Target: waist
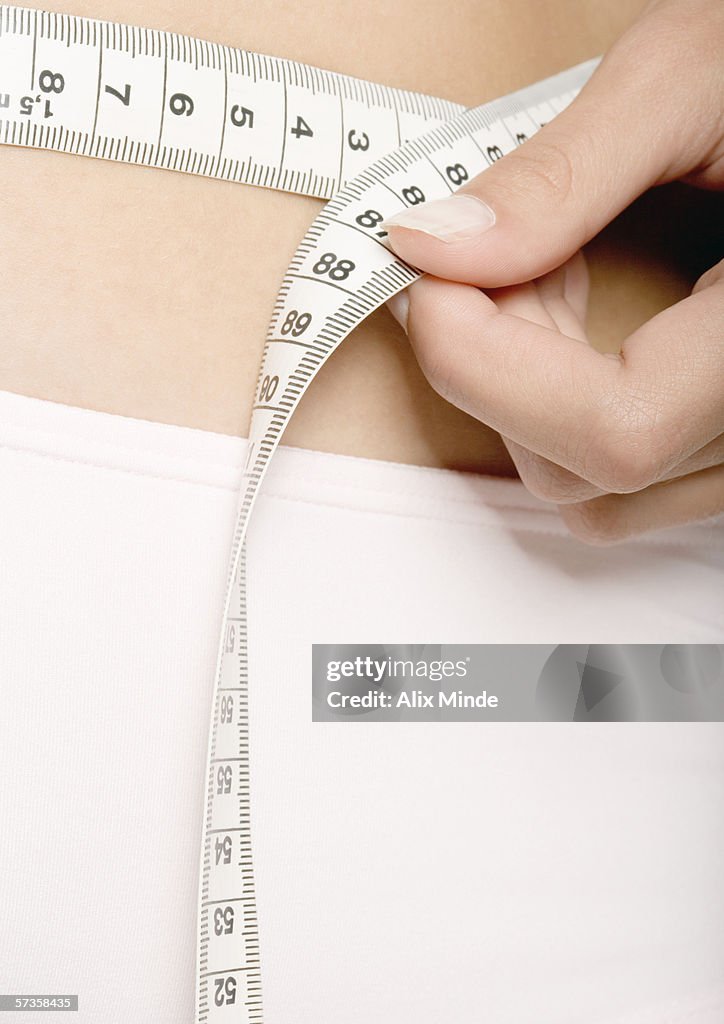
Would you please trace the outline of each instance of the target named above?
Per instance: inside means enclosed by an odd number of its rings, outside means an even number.
[[[323,203],[319,200],[180,173],[3,146],[0,155],[5,192],[13,198],[0,227],[3,249],[14,254],[4,272],[4,302],[0,317],[0,387],[39,398],[111,413],[240,436],[246,435],[260,355],[278,286],[300,239]],[[399,19],[372,6],[352,34],[348,4],[337,2],[313,40],[308,29],[319,12],[310,4],[304,24],[280,17],[274,2],[249,12],[202,13],[153,2],[140,12],[127,0],[96,4],[59,0],[42,8],[167,28],[277,54],[472,105],[501,94],[604,50],[627,20],[626,4],[613,5],[610,22],[603,26],[594,5],[559,0],[552,12],[519,0],[501,12],[497,3],[463,3],[452,13],[442,10],[427,13],[424,25],[404,17],[409,0],[397,4]],[[515,472],[499,435],[442,400],[428,385],[403,334],[384,309],[362,323],[318,375],[284,435],[289,445],[404,463],[511,477]],[[685,290],[684,276],[658,267],[660,241],[650,259],[639,248],[636,270],[622,277],[614,256],[626,245],[617,236],[600,252],[594,249],[593,334],[603,345]],[[451,67],[439,60],[436,41],[442,33],[456,44],[460,59]]]

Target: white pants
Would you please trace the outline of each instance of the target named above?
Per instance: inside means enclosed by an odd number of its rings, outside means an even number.
[[[590,549],[568,536],[554,512],[513,481],[284,448],[275,458],[251,523],[248,548],[252,818],[266,1024],[720,1024],[724,1017],[724,724],[313,723],[311,719],[311,643],[684,643],[721,641],[724,521],[686,527],[611,549]],[[0,992],[79,994],[78,1024],[189,1024],[193,1021],[197,879],[207,733],[228,555],[245,440],[116,417],[0,392]],[[17,1023],[46,1018],[21,1012]]]

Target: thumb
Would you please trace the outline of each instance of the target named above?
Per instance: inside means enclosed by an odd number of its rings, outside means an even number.
[[[528,141],[500,159],[448,198],[430,201],[404,210],[383,222],[392,250],[408,263],[435,276],[487,288],[526,282],[561,265],[649,186],[687,174],[706,154],[712,145],[696,109],[709,106],[707,74],[681,80],[682,49],[699,49],[700,18],[695,28],[674,32],[671,22],[681,14],[681,4],[662,3],[654,6],[609,52],[573,102]]]

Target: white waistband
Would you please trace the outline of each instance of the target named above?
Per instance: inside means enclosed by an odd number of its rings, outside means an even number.
[[[273,460],[263,487],[264,493],[283,499],[329,505],[394,515],[439,519],[565,536],[567,532],[554,506],[533,497],[517,479],[496,478],[467,472],[384,461],[281,445]],[[160,478],[196,486],[238,490],[247,439],[176,425],[171,425],[71,406],[0,390],[0,447],[109,470]],[[724,515],[715,519],[658,532],[630,543],[724,546]]]

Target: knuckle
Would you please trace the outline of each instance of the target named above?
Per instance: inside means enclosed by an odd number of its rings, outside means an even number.
[[[590,470],[587,476],[605,491],[622,494],[640,491],[658,479],[661,460],[658,448],[658,438],[660,431],[660,411],[647,395],[641,395],[630,389],[616,395],[598,419],[587,458]]]
[[[618,494],[634,493],[641,490],[653,483],[656,475],[651,454],[628,437],[616,437],[598,443],[597,461],[599,468],[598,475],[604,490]]]
[[[516,164],[509,179],[509,188],[518,192],[530,193],[540,200],[542,192],[544,201],[550,201],[557,205],[567,200],[573,191],[576,177],[573,160],[570,153],[570,147],[565,138],[550,135],[546,138],[539,136],[526,152],[525,146],[516,152]]]

